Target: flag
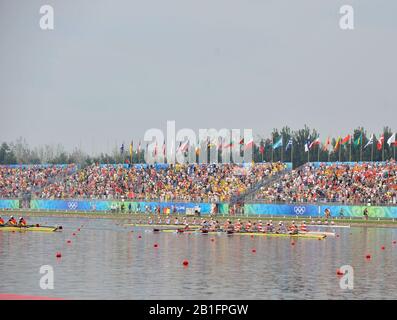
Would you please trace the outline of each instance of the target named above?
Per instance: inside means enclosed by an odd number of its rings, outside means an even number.
[[[259,152],[263,155],[265,151],[265,148],[263,144],[261,144],[259,148]]]
[[[189,140],[187,140],[181,145],[180,150],[183,152],[187,152],[189,147]]]
[[[156,158],[157,154],[157,140],[155,146],[154,151],[154,155]]]
[[[278,141],[275,143],[274,143],[272,147],[274,148],[272,149],[276,149],[282,146],[283,146],[283,144],[282,137],[280,137]]]
[[[344,138],[343,139],[341,143],[343,145],[349,142],[351,138],[350,134],[348,135]]]
[[[395,133],[391,135],[387,141],[387,142],[390,147],[393,143],[395,146],[396,142],[396,133]]]
[[[129,149],[130,157],[132,157],[133,151],[133,141],[131,141]]]
[[[332,151],[336,152],[338,149],[340,145],[341,137],[338,137],[338,138],[334,147],[334,150]]]
[[[200,143],[198,139],[197,144],[195,149],[195,153],[198,157],[200,153]]]
[[[323,147],[323,151],[328,151],[328,148],[331,142],[330,139],[330,137],[328,137]]]
[[[354,140],[354,145],[357,146],[361,145],[362,143],[362,132],[356,140]]]
[[[254,143],[253,139],[250,139],[247,143],[244,148],[247,149],[252,147]]]
[[[290,147],[292,147],[293,142],[292,138],[290,138],[286,146],[286,150],[285,148],[286,152]]]
[[[320,144],[320,138],[318,138],[316,139],[310,143],[309,148],[310,150],[313,146],[318,145]]]
[[[141,143],[141,142],[139,141],[137,152],[137,158],[139,164],[140,155]]]
[[[375,137],[373,133],[370,139],[366,145],[365,144],[364,149],[368,146],[373,144],[374,140],[374,136]]]
[[[382,134],[382,135],[378,141],[377,145],[377,149],[380,150],[382,150],[383,145],[384,141],[384,134]]]
[[[120,148],[120,153],[123,154],[124,152],[124,144],[122,144]]]
[[[244,145],[244,138],[242,138],[239,143],[240,145]]]

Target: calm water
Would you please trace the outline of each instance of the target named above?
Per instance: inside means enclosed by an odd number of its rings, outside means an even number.
[[[340,238],[329,238],[325,240],[297,239],[294,246],[288,238],[274,238],[218,235],[170,234],[166,233],[154,234],[142,228],[126,228],[114,221],[102,219],[60,218],[35,218],[28,219],[30,223],[62,224],[64,232],[54,233],[20,233],[0,232],[0,293],[7,293],[50,296],[71,299],[347,299],[397,299],[397,246],[391,243],[397,236],[397,229],[365,228],[336,229]],[[340,290],[336,269],[345,264],[354,266],[354,290]],[[39,285],[40,275],[39,270],[42,265],[52,265],[55,273],[55,290],[42,290]],[[185,259],[189,260],[189,267],[183,267],[181,263]],[[57,250],[63,254],[60,260],[55,257]],[[368,262],[364,256],[369,253],[373,258]],[[80,232],[75,231],[84,224]],[[153,248],[156,242],[159,248]],[[251,253],[254,247],[257,253]],[[381,250],[383,244],[387,249]],[[65,243],[70,239],[72,244]],[[77,232],[76,237],[71,234]]]

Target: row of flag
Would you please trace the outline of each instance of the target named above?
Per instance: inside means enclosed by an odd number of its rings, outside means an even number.
[[[329,136],[321,148],[325,151],[329,151],[329,146],[333,147],[333,152],[337,151],[341,146],[350,143],[353,145],[358,146],[362,145],[363,141],[362,134],[353,141],[353,137],[349,134],[343,138],[339,136],[334,146],[332,146],[330,137]],[[218,143],[207,140],[207,148],[216,147],[220,150],[234,147],[235,143],[231,142],[225,143],[224,139],[221,138]],[[364,149],[372,145],[377,141],[376,145],[378,150],[382,150],[385,138],[383,134],[378,140],[373,133],[364,147]],[[307,141],[304,146],[305,152],[309,152],[313,147],[322,145],[319,137],[318,137],[312,141]],[[188,152],[190,146],[189,139],[184,142],[180,142],[177,151]],[[284,146],[283,137],[281,137],[271,144],[272,149],[275,150]],[[388,138],[387,143],[390,146],[397,146],[396,133],[394,133]],[[243,139],[241,139],[238,144],[246,149],[251,147],[255,144],[252,139],[245,144]],[[293,140],[291,137],[285,145],[285,151],[288,151],[293,145]],[[261,143],[259,147],[259,152],[264,155],[265,149],[263,143]],[[133,140],[129,147],[129,153],[132,158],[134,150],[133,149]],[[166,144],[164,140],[162,147],[162,154],[166,156]],[[154,156],[157,156],[159,150],[156,142],[153,152]],[[141,151],[141,142],[139,142],[137,150],[138,158]],[[195,147],[196,154],[199,154],[200,148],[199,142]],[[124,144],[122,144],[120,148],[121,154],[124,154]]]

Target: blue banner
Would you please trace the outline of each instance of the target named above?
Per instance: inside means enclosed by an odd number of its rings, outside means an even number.
[[[244,209],[246,214],[261,215],[286,216],[318,216],[319,212],[319,208],[317,205],[305,204],[292,204],[294,205],[286,204],[277,205],[275,204],[245,204]]]

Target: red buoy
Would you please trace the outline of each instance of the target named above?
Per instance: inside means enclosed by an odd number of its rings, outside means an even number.
[[[80,232],[80,228],[78,228],[77,231]]]
[[[371,259],[371,255],[369,254],[367,254],[366,257],[366,259],[369,259],[367,260]]]
[[[252,249],[252,253],[256,253],[256,249]]]
[[[254,235],[249,236],[252,238],[254,238]]]
[[[158,244],[156,242],[154,245],[154,248],[158,248]]]
[[[143,237],[140,235],[139,234],[138,239],[141,239]]]
[[[295,245],[295,242],[293,241],[292,240],[291,245]]]
[[[397,242],[395,239],[393,242],[393,244],[396,244]]]
[[[339,237],[339,234],[337,234],[336,237]]]
[[[381,246],[381,250],[385,250],[385,246]]]
[[[57,252],[56,254],[56,258],[61,258],[61,256],[62,256],[60,252]]]
[[[67,240],[67,243],[70,244],[71,242],[71,240]]]
[[[71,234],[74,236],[76,236],[76,233]]]
[[[188,266],[189,263],[188,260],[183,260],[182,264],[184,265],[182,266]]]
[[[212,238],[211,241],[212,242],[216,241]]]

